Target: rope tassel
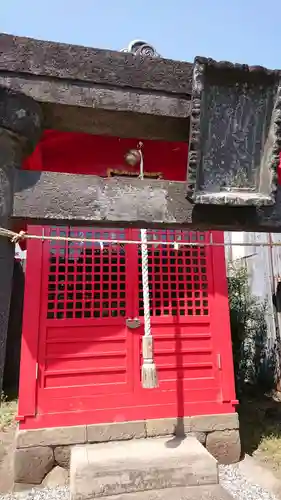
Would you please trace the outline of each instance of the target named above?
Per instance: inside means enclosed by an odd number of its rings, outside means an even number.
[[[142,341],[143,360],[142,369],[142,387],[150,389],[150,388],[154,388],[158,387],[158,382],[156,366],[153,359],[153,337],[147,337],[143,336]]]
[[[154,388],[158,387],[158,383],[156,367],[153,357],[153,340],[151,331],[150,312],[149,284],[148,271],[148,258],[147,235],[146,229],[141,229],[141,245],[142,267],[142,283],[143,293],[144,315],[144,335],[142,339],[142,352],[143,356],[142,373],[142,388]]]

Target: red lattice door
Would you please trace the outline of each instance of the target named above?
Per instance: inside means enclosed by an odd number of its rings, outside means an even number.
[[[138,378],[136,388],[138,404],[146,406],[145,411],[146,418],[167,417],[172,414],[179,416],[213,412],[219,412],[218,407],[223,402],[222,389],[222,380],[220,370],[220,358],[221,354],[220,339],[216,333],[217,314],[221,314],[222,325],[228,312],[227,297],[224,305],[218,296],[215,302],[215,283],[213,269],[213,249],[209,246],[211,233],[174,230],[148,230],[148,240],[156,242],[148,247],[151,326],[154,340],[154,350],[159,382],[159,389],[151,391],[143,390]],[[142,288],[141,248],[138,244],[137,264],[138,268],[137,283],[138,294],[134,296],[134,315],[144,319]],[[134,334],[139,335],[138,346],[139,366],[141,366],[141,336],[143,332],[143,320],[142,328]],[[220,262],[220,272],[225,279],[224,257]],[[139,231],[133,231],[134,239],[140,239]],[[177,249],[173,245],[174,240],[180,245]]]
[[[28,248],[21,370],[29,370],[29,377],[21,376],[19,407],[22,417],[33,414],[33,422],[25,420],[21,427],[72,425],[227,412],[233,411],[234,389],[226,278],[223,248],[207,246],[212,236],[214,242],[223,242],[223,233],[204,233],[169,230],[148,230],[149,250],[149,277],[151,322],[159,387],[150,391],[141,387],[141,339],[144,328],[144,319],[141,272],[141,244],[126,244],[125,240],[141,241],[139,231],[132,229],[104,229],[44,228],[44,234],[55,238],[59,236],[100,240],[111,240],[110,244],[103,242],[68,242],[54,239],[50,241],[31,240]],[[128,318],[138,318],[141,326],[131,329]],[[32,231],[42,235],[43,228],[33,227]],[[179,249],[170,244],[175,241],[180,244]],[[34,383],[35,361],[37,378]]]
[[[135,382],[133,362],[134,358],[133,336],[126,326],[126,319],[133,316],[133,286],[130,258],[132,246],[123,244],[65,242],[52,240],[44,243],[43,263],[43,297],[40,324],[39,373],[37,401],[37,411],[41,414],[57,412],[67,413],[72,411],[95,412],[94,420],[103,421],[103,416],[99,417],[99,412],[103,413],[105,409],[114,408],[114,419],[124,419],[123,411],[119,412],[118,408],[131,405]],[[111,239],[125,240],[131,237],[130,232],[122,229],[106,230],[93,230],[53,228],[47,230],[51,236],[63,236],[91,238],[106,240]],[[113,418],[109,412],[106,418]],[[89,422],[94,418],[90,415]]]

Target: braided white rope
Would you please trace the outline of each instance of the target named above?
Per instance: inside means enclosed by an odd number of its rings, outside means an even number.
[[[141,229],[141,250],[142,272],[142,286],[143,296],[144,318],[144,334],[142,340],[142,351],[143,355],[142,374],[142,384],[143,388],[154,388],[158,386],[157,374],[153,356],[153,339],[151,331],[150,303],[148,265],[148,256],[147,233],[146,229]],[[140,156],[140,178],[144,179],[144,169],[143,154],[141,150],[141,143],[139,148]]]

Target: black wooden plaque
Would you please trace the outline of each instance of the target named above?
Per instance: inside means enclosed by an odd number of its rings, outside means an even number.
[[[277,172],[281,147],[281,90],[279,85],[280,71],[272,71],[259,67],[251,67],[222,62],[218,63],[210,59],[196,58],[194,63],[188,168],[188,198],[199,204],[274,205],[277,186]]]

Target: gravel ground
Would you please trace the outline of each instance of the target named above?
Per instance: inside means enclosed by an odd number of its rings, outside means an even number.
[[[68,487],[60,487],[62,488],[46,489],[48,488],[42,489],[36,489],[24,492],[17,493],[13,494],[0,495],[0,500],[58,500],[69,500],[69,491]]]
[[[220,484],[232,495],[235,500],[281,500],[258,486],[248,482],[245,477],[241,473],[237,465],[232,465],[228,466],[219,466],[220,476]],[[41,489],[35,490],[12,494],[0,495],[0,500],[69,500],[69,490],[66,486],[62,488],[48,489]]]
[[[245,476],[242,475],[237,465],[231,465],[227,466],[219,466],[220,478],[220,484],[232,495],[234,499],[241,500],[280,500],[279,498],[265,490],[259,486],[255,484],[248,482]]]

